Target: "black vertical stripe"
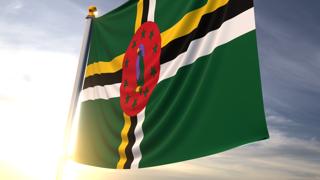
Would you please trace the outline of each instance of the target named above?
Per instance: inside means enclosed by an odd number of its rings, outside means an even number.
[[[198,27],[188,34],[182,37],[180,37],[171,41],[166,46],[162,48],[161,52],[160,63],[163,64],[172,60],[177,57],[180,53],[186,52],[191,42],[196,39],[203,37],[208,33],[217,29],[220,28],[223,23],[233,18],[249,9],[253,7],[253,1],[251,0],[242,1],[236,0],[230,0],[227,4],[210,13],[206,14],[202,16],[200,21]],[[108,85],[116,83],[121,83],[122,71],[120,71],[113,73],[108,73],[98,74],[85,78],[84,89],[91,87]],[[144,7],[143,11],[143,15],[147,20],[147,13],[149,6],[149,0],[144,0],[144,6],[148,4],[148,7]],[[144,22],[144,20],[141,21]]]
[[[137,123],[137,116],[132,116],[134,117],[130,117],[131,125],[129,129],[128,136],[128,140],[129,142],[125,150],[125,155],[126,153],[127,160],[124,166],[124,169],[130,169],[132,163],[134,159],[133,153],[132,150],[134,144],[136,140],[135,137],[134,131],[136,127]]]
[[[124,165],[124,169],[130,169],[131,167],[132,161],[133,163],[134,158],[132,150],[134,144],[136,140],[134,132],[137,124],[137,116],[132,116],[131,118],[130,116],[131,125],[129,129],[128,136],[128,144],[126,148],[125,147],[125,152],[127,159]],[[141,25],[145,22],[149,21],[148,20],[149,6],[149,0],[143,0],[143,5]]]
[[[143,9],[142,20],[141,24],[143,24],[143,23],[148,21],[149,6],[149,0],[143,0]]]

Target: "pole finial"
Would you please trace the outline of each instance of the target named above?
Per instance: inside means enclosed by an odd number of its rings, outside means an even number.
[[[88,9],[88,17],[94,18],[96,16],[97,12],[97,10],[96,6],[89,6]]]

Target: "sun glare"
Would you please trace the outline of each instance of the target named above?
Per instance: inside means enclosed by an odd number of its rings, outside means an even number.
[[[10,50],[6,51],[0,50],[1,57],[0,78],[1,83],[0,92],[0,140],[1,144],[0,153],[0,167],[6,171],[0,171],[0,179],[8,179],[12,180],[19,179],[33,179],[46,180],[55,179],[58,159],[61,155],[62,151],[62,143],[68,108],[70,101],[75,73],[77,65],[77,57],[71,54],[67,54],[50,52],[41,52],[34,50],[14,51]]]

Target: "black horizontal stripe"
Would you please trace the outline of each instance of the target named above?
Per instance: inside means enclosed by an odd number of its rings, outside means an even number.
[[[132,163],[134,159],[133,153],[132,150],[134,144],[136,140],[134,132],[135,129],[137,124],[137,116],[132,116],[134,117],[130,117],[131,123],[131,125],[129,129],[128,136],[128,142],[129,140],[127,147],[125,148],[125,152],[127,159],[126,163],[125,161],[124,169],[130,169]]]
[[[246,0],[242,1],[238,0],[230,0],[226,5],[219,8],[215,11],[211,13],[203,15],[199,23],[198,27],[188,34],[177,39],[173,40],[161,49],[160,63],[163,64],[172,60],[176,58],[180,54],[186,51],[193,40],[198,39],[204,37],[208,33],[212,31],[216,30],[221,27],[224,22],[233,18],[249,9],[253,7],[253,0]],[[122,77],[122,72],[121,70],[115,73],[107,73],[94,75],[86,78],[84,84],[84,89],[90,87],[108,85],[117,83],[121,83]]]
[[[120,70],[114,73],[110,73],[96,74],[92,76],[85,78],[83,89],[90,88],[88,87],[101,86],[108,85],[118,83],[120,83],[122,79],[122,70]]]
[[[169,44],[162,48],[161,53],[160,63],[163,64],[176,58],[180,54],[186,51],[193,40],[198,39],[203,37],[210,32],[219,29],[224,22],[228,20],[253,7],[253,0],[246,0],[242,1],[238,0],[232,0],[226,5],[221,7],[215,11],[209,14],[203,15],[197,28],[190,33],[186,35],[176,39],[170,42]]]

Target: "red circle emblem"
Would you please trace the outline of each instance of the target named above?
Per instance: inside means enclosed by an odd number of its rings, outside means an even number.
[[[159,29],[156,23],[152,22],[144,22],[141,26],[137,31],[131,41],[127,50],[123,61],[122,70],[122,82],[120,88],[120,104],[122,109],[126,114],[130,116],[134,116],[144,109],[153,91],[157,84],[159,78],[160,70],[161,37]]]

